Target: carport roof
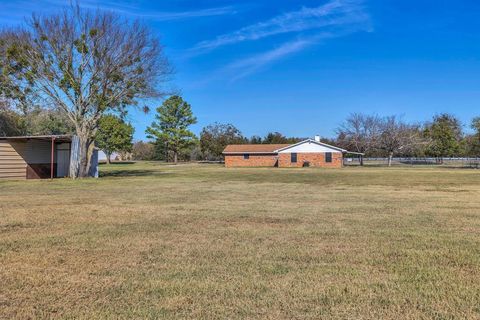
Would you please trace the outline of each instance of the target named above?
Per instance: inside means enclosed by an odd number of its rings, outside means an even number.
[[[72,140],[72,136],[70,135],[37,135],[35,136],[18,136],[0,137],[0,140],[21,140],[19,141],[26,140],[42,140],[51,141],[52,139],[59,142],[71,142]]]

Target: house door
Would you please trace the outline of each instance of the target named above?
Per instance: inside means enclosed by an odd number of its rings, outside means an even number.
[[[61,143],[63,144],[58,144],[56,150],[56,162],[57,166],[56,171],[56,177],[66,177],[69,175],[70,153],[70,144],[68,143]]]

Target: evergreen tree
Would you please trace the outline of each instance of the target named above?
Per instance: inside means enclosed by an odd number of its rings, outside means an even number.
[[[196,123],[197,121],[196,117],[192,114],[191,106],[179,96],[175,95],[166,100],[157,110],[156,120],[152,124],[146,131],[148,139],[154,139],[168,150],[164,153],[172,152],[173,156],[173,160],[175,164],[178,162],[178,156],[180,152],[195,144],[196,140],[195,134],[188,129],[191,125]]]
[[[425,137],[430,141],[426,151],[427,155],[433,156],[439,158],[445,157],[458,156],[460,151],[460,143],[463,135],[460,121],[455,116],[448,114],[441,114],[434,117],[433,122],[426,127],[424,133]]]

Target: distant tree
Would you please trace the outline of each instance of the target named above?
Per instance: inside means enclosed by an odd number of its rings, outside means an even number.
[[[156,120],[152,124],[146,131],[148,138],[153,139],[165,146],[166,150],[173,152],[173,160],[175,164],[178,162],[178,156],[181,151],[195,144],[196,138],[195,134],[188,129],[190,125],[195,124],[197,121],[192,112],[191,106],[180,97],[175,95],[167,99],[157,110]]]
[[[282,134],[278,132],[270,132],[262,139],[262,143],[265,144],[283,144],[287,143],[288,138]]]
[[[158,97],[165,93],[158,84],[166,81],[171,73],[171,69],[162,54],[162,47],[149,29],[138,21],[133,22],[122,18],[113,12],[91,11],[81,9],[77,6],[71,6],[61,12],[47,15],[33,15],[24,28],[12,29],[0,32],[0,93],[22,108],[37,105],[48,107],[56,106],[62,110],[75,128],[80,144],[78,167],[74,168],[74,177],[86,177],[89,171],[93,142],[102,115],[110,113],[124,114],[130,106],[138,105],[141,99]]]
[[[132,150],[133,160],[153,160],[154,154],[154,146],[153,144],[149,142],[138,141],[133,144]]]
[[[160,161],[164,161],[169,162],[173,161],[173,153],[168,148],[168,144],[167,139],[163,136],[159,136],[159,137],[155,139],[152,143],[154,147],[153,160]],[[149,137],[148,134],[147,137]]]
[[[453,115],[444,113],[445,114],[436,115],[433,119],[432,123],[426,124],[424,131],[424,136],[429,142],[428,146],[426,150],[426,154],[438,158],[441,162],[443,157],[449,157],[458,155],[460,151],[460,145],[463,135],[461,122]]]
[[[337,146],[337,141],[336,139],[328,138],[321,137],[320,140],[323,143],[333,146]]]
[[[396,116],[389,116],[382,119],[380,126],[380,136],[378,140],[378,148],[386,153],[388,157],[388,166],[391,166],[393,156],[400,153],[406,154],[422,143],[421,134],[418,126],[408,124],[404,122]]]
[[[480,156],[480,117],[476,117],[472,120],[471,124],[471,128],[475,131],[472,135],[466,137],[465,139],[465,143],[467,147],[467,155],[476,157]]]
[[[291,144],[299,142],[306,139],[294,137],[287,137],[282,134],[278,132],[270,132],[262,139],[262,143],[265,144]]]
[[[195,137],[192,141],[192,142],[186,145],[182,148],[179,151],[178,155],[178,159],[185,161],[199,160],[198,159],[200,151],[200,145],[199,140]]]
[[[200,134],[200,147],[203,154],[207,158],[216,159],[220,159],[223,151],[227,145],[232,144],[240,144],[245,142],[245,138],[243,137],[241,132],[235,126],[231,124],[225,124],[215,123],[207,126],[203,128]]]
[[[169,148],[168,140],[162,137],[160,137],[153,142],[154,149],[153,160],[159,161],[174,162],[175,160],[175,154],[173,150]],[[198,139],[194,138],[189,143],[182,145],[177,152],[177,161],[189,161],[193,159],[199,159],[199,153],[201,153]]]
[[[476,133],[479,137],[480,140],[480,117],[476,117],[472,119],[471,126],[472,129],[475,130],[475,135]]]
[[[337,130],[337,140],[340,147],[353,151],[367,154],[375,150],[378,146],[381,133],[381,129],[382,119],[376,115],[367,115],[359,113],[352,113]],[[361,163],[363,166],[363,158],[361,158]]]
[[[120,118],[114,115],[105,115],[100,118],[98,130],[95,137],[96,146],[100,149],[104,151],[107,159],[107,163],[109,164],[111,155],[115,152],[130,152],[132,149],[132,143],[134,128],[130,124],[126,123]]]
[[[51,135],[72,134],[75,132],[75,128],[69,120],[65,113],[57,108],[50,109],[46,109],[38,107],[35,107],[30,110],[28,110],[24,116],[26,124],[26,134],[31,135]]]
[[[249,139],[249,143],[252,144],[262,144],[263,140],[261,139],[263,138],[257,135],[255,135],[253,136]]]
[[[21,135],[51,135],[72,134],[75,130],[71,123],[63,112],[57,109],[46,109],[38,107],[33,107],[29,109],[19,110],[0,102],[0,135],[10,136]]]
[[[25,130],[25,122],[21,115],[14,111],[8,102],[4,100],[0,100],[0,136],[12,136],[23,135]]]
[[[252,136],[248,139],[245,139],[245,142],[252,144],[292,144],[305,140],[305,138],[295,137],[288,137],[279,132],[269,132],[265,137],[261,137],[257,135]]]
[[[201,150],[200,143],[197,139],[197,143],[190,147],[188,151],[189,151],[188,157],[190,161],[197,161],[205,159],[205,157],[202,151]]]
[[[480,157],[480,142],[479,138],[476,134],[472,134],[464,137],[461,144],[461,149],[462,147],[464,156],[471,157]]]

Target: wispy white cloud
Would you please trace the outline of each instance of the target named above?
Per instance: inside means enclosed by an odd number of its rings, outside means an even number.
[[[247,58],[238,60],[226,66],[219,71],[220,74],[229,76],[231,82],[234,82],[250,75],[280,60],[330,38],[338,37],[342,34],[338,33],[323,32],[310,37],[295,39],[296,40],[286,42],[274,49],[251,56]]]
[[[337,38],[360,31],[371,31],[370,18],[363,8],[361,0],[333,0],[323,5],[315,8],[304,8],[300,10],[284,14],[263,22],[248,26],[229,34],[222,35],[211,41],[204,41],[195,46],[196,54],[226,45],[251,40],[256,40],[280,34],[292,33],[297,34],[295,38],[282,43],[275,48],[255,54],[249,57],[235,61],[217,70],[209,79],[222,78],[229,78],[232,83],[253,74],[287,57],[332,38]]]
[[[139,3],[107,0],[102,1],[98,0],[84,0],[79,2],[82,8],[95,10],[96,9],[113,11],[126,16],[144,18],[159,21],[170,21],[206,17],[229,15],[237,13],[236,7],[228,6],[207,8],[185,11],[155,11],[142,9]],[[28,15],[32,12],[39,12],[50,11],[62,8],[71,4],[68,0],[44,0],[43,6],[41,2],[29,1],[22,1],[3,4],[0,0],[0,15],[0,19],[2,16],[1,11],[9,12],[10,17],[12,13],[22,12],[22,16]],[[71,2],[75,5],[75,0]]]
[[[145,14],[136,14],[139,16],[146,17],[161,21],[175,20],[204,17],[217,16],[235,14],[236,10],[232,7],[219,7],[217,8],[212,8],[200,10],[193,11],[177,12],[156,12]]]
[[[311,45],[317,41],[317,39],[298,39],[283,44],[279,47],[269,51],[265,52],[243,59],[235,61],[222,69],[221,72],[225,74],[229,74],[233,75],[231,81],[233,82],[252,74],[264,67],[287,56],[300,51]],[[326,38],[328,35],[325,35]]]
[[[364,11],[361,0],[332,0],[324,5],[312,8],[303,8],[299,10],[286,13],[262,22],[247,26],[230,33],[221,35],[212,40],[203,41],[197,44],[192,50],[193,53],[200,53],[214,49],[223,46],[251,40],[256,40],[276,35],[324,28],[341,27],[348,25],[368,25],[369,17]]]
[[[127,9],[120,7],[113,7],[99,7],[102,9],[106,9],[118,12],[122,14],[137,17],[146,18],[158,21],[169,21],[187,19],[192,18],[196,18],[218,16],[229,15],[237,13],[236,9],[232,6],[218,7],[202,9],[187,11],[145,11],[145,12],[134,9]]]

